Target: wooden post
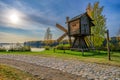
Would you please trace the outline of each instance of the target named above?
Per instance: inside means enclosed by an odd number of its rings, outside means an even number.
[[[111,60],[110,52],[109,41],[109,30],[106,31],[107,35],[107,44],[108,56],[108,60]]]
[[[55,52],[55,46],[53,50],[54,50],[54,54]]]
[[[71,44],[71,38],[70,33],[69,35],[70,30],[68,22],[69,21],[69,17],[66,17],[66,21],[68,29],[68,35],[70,46],[71,48],[72,44],[71,46],[72,42]]]
[[[65,54],[65,49],[63,49],[64,51]]]

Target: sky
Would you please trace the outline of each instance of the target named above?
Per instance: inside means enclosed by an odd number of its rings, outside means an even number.
[[[56,39],[64,33],[60,30],[56,28],[55,24],[58,23],[62,25],[67,28],[65,23],[66,19],[66,16],[68,16],[71,18],[78,15],[83,13],[86,12],[86,8],[89,2],[90,3],[93,5],[93,4],[98,1],[100,2],[100,6],[104,6],[104,9],[102,14],[107,18],[106,25],[107,29],[109,29],[111,37],[116,36],[120,27],[120,0],[0,0],[0,43],[7,43],[22,42],[29,41],[44,40],[45,33],[47,28],[50,27],[52,35],[53,35],[53,39]]]

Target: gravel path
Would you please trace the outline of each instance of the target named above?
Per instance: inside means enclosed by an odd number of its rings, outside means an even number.
[[[60,71],[60,70],[48,68],[48,67],[38,65],[30,63],[27,63],[22,61],[14,60],[10,59],[0,58],[0,63],[13,67],[21,70],[31,74],[37,79],[34,80],[85,80],[87,79],[80,77],[82,76],[79,76],[65,72]],[[27,79],[23,79],[21,80],[25,80]]]
[[[28,63],[30,63],[42,66],[51,68],[56,70],[60,70],[60,71],[69,73],[74,74],[79,76],[83,76],[81,77],[86,78],[86,80],[120,80],[120,67],[110,66],[104,65],[93,63],[87,63],[78,61],[70,60],[65,60],[53,58],[49,58],[37,56],[25,55],[0,55],[1,60],[3,58],[15,60],[22,61]]]

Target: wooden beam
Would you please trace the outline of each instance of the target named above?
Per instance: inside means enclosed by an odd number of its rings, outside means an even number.
[[[56,27],[65,32],[66,34],[68,32],[67,29],[66,29],[62,26],[60,24],[56,24]]]
[[[57,42],[59,42],[68,35],[66,34],[68,33],[64,33],[62,36],[57,39]]]

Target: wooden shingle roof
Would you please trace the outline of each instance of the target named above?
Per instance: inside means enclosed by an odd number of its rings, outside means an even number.
[[[87,12],[84,13],[74,17],[70,20],[68,21],[70,22],[75,21],[73,20],[80,19],[83,15],[87,15],[91,22],[92,21],[93,21],[89,15],[88,16]]]

